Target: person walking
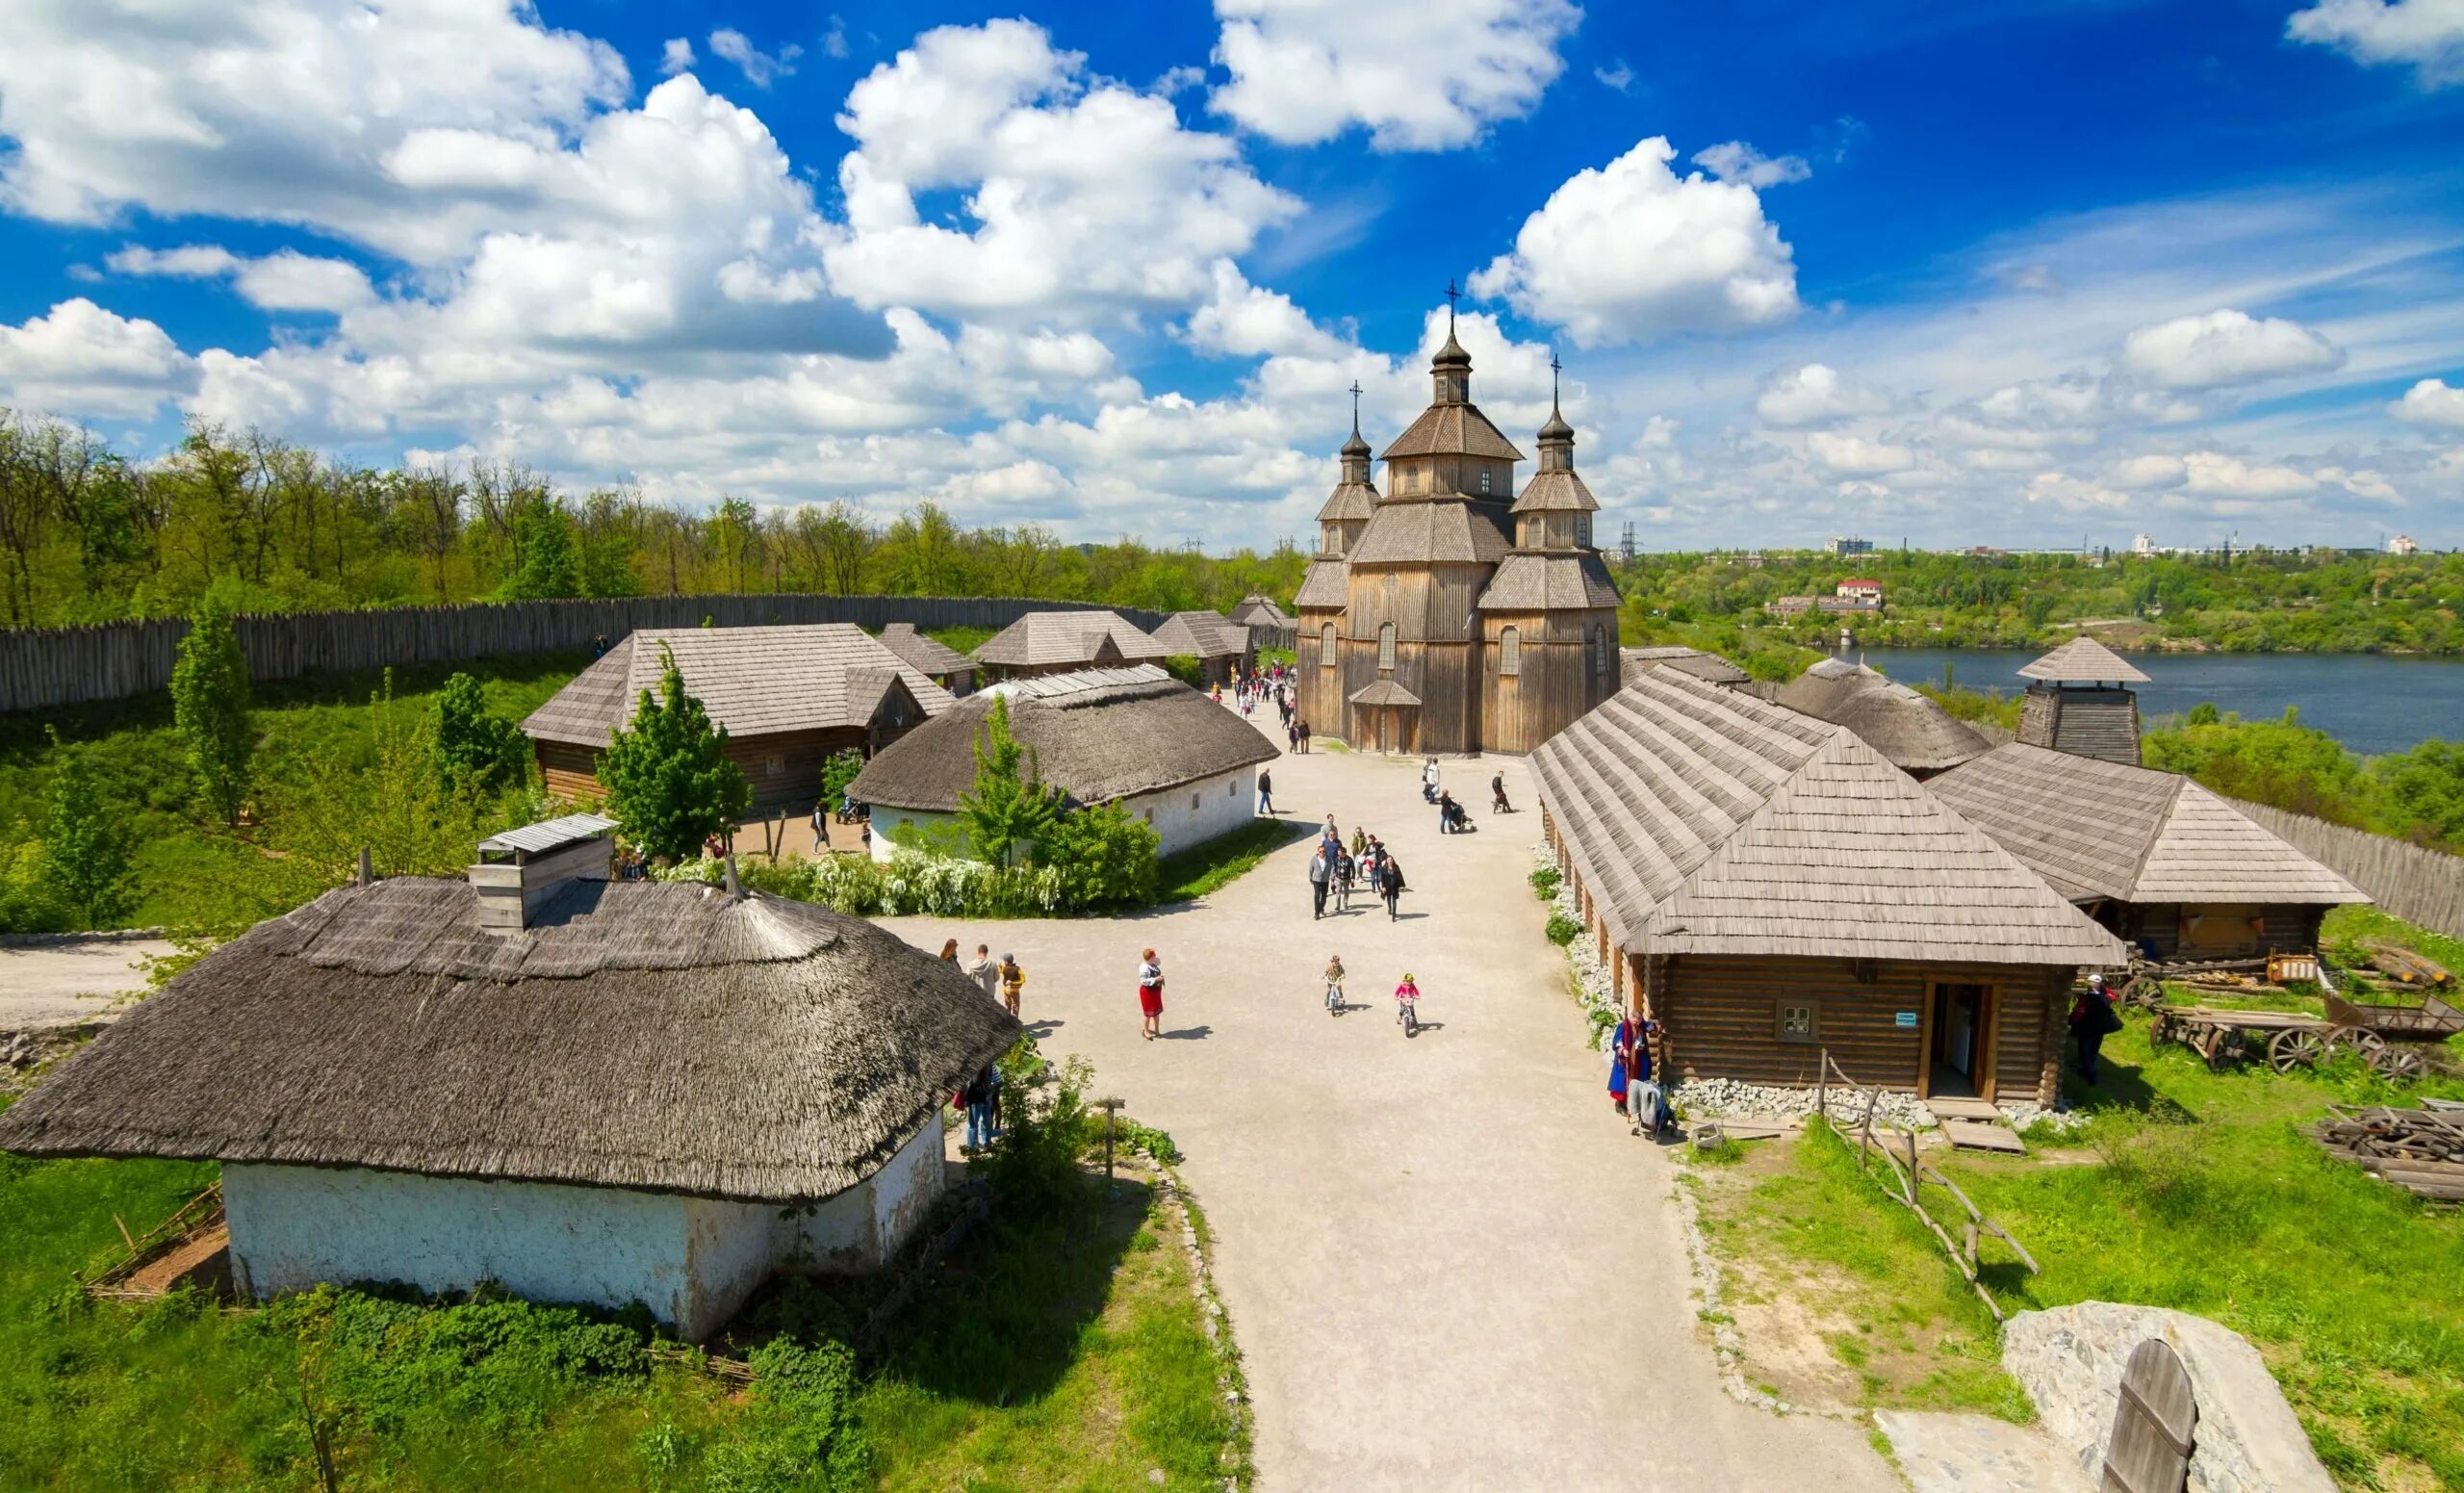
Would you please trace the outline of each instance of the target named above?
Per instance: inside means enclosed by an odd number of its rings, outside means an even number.
[[[962,1150],[976,1152],[988,1148],[999,1132],[997,1099],[1001,1079],[996,1068],[988,1063],[966,1084],[961,1095],[964,1102],[965,1135]]]
[[[1330,811],[1325,819],[1322,838],[1333,843],[1340,844],[1341,838],[1339,828],[1334,813]]]
[[[1308,867],[1308,876],[1312,887],[1313,921],[1323,917],[1329,886],[1333,876],[1333,866],[1329,847],[1322,840],[1314,853]]]
[[[1493,801],[1492,810],[1493,813],[1511,813],[1512,810],[1509,804],[1502,771],[1493,776],[1492,784]]]
[[[1165,976],[1156,951],[1150,947],[1142,951],[1138,972],[1139,997],[1142,1016],[1142,1035],[1144,1040],[1153,1041],[1160,1035],[1160,1018],[1163,1012],[1163,998]]]
[[[2101,1043],[2104,1037],[2122,1028],[2123,1023],[2113,1008],[2113,1001],[2101,973],[2092,974],[2068,1015],[2068,1023],[2078,1044],[2080,1073],[2091,1086],[2100,1083],[2097,1066]]]
[[[1275,813],[1271,799],[1271,776],[1269,770],[1261,769],[1257,780],[1258,789],[1258,814],[1272,817]]]
[[[1368,849],[1369,839],[1365,827],[1356,827],[1349,843],[1350,850],[1355,859],[1361,857]]]
[[[1433,804],[1437,801],[1440,783],[1440,769],[1437,758],[1432,755],[1425,759],[1422,774],[1424,801]]]
[[[999,967],[1001,999],[1008,1012],[1014,1018],[1019,1016],[1024,973],[1014,953],[1005,952]]]
[[[999,967],[990,957],[988,945],[979,943],[974,962],[967,965],[968,976],[975,981],[988,998],[997,1000],[999,996]]]
[[[1399,863],[1392,855],[1381,850],[1376,876],[1378,889],[1390,913],[1390,922],[1399,919],[1399,902],[1400,894],[1405,890],[1405,882]]]
[[[1296,723],[1298,735],[1298,751],[1305,756],[1311,751],[1311,730],[1304,717]]]
[[[1459,807],[1451,797],[1450,792],[1441,792],[1437,801],[1440,834],[1450,834],[1454,832],[1455,825],[1460,813]]]
[[[830,847],[830,815],[827,798],[817,799],[810,819],[813,835],[812,853],[817,855]]]

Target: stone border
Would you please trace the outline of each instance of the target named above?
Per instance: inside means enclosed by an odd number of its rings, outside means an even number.
[[[1230,1320],[1214,1281],[1210,1257],[1211,1230],[1206,1227],[1204,1216],[1173,1166],[1138,1152],[1130,1152],[1134,1165],[1147,1171],[1159,1195],[1179,1209],[1182,1239],[1190,1268],[1193,1294],[1201,1306],[1203,1327],[1218,1359],[1217,1382],[1233,1418],[1233,1438],[1225,1453],[1235,1465],[1223,1478],[1224,1493],[1243,1493],[1246,1480],[1255,1475],[1250,1464],[1254,1431],[1253,1415],[1239,1350],[1230,1329]]]

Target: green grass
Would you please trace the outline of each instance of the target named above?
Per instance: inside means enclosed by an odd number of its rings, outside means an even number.
[[[969,655],[996,634],[995,630],[963,626],[931,630],[923,634],[959,653]]]
[[[1269,854],[1312,833],[1318,825],[1278,819],[1260,819],[1234,832],[1163,859],[1158,867],[1158,902],[1169,904],[1214,893],[1255,868]]]

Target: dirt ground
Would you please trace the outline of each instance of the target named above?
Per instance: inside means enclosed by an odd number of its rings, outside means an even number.
[[[123,938],[106,935],[64,941],[0,945],[0,1033],[36,1031],[86,1022],[107,1012],[121,995],[145,990],[143,960],[173,952],[173,945],[160,938]]]

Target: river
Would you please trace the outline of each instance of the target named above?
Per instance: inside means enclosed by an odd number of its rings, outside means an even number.
[[[2301,723],[2328,732],[2356,753],[2372,755],[2402,751],[2426,738],[2464,739],[2464,659],[2357,655],[2137,653],[2124,656],[2151,680],[2138,688],[2143,721],[2184,712],[2203,701],[2248,718],[2278,718],[2288,707],[2298,707]],[[2015,672],[2042,650],[1854,649],[1850,655],[1906,683],[1939,683],[1947,663],[1959,686],[2016,692],[2027,684]]]

